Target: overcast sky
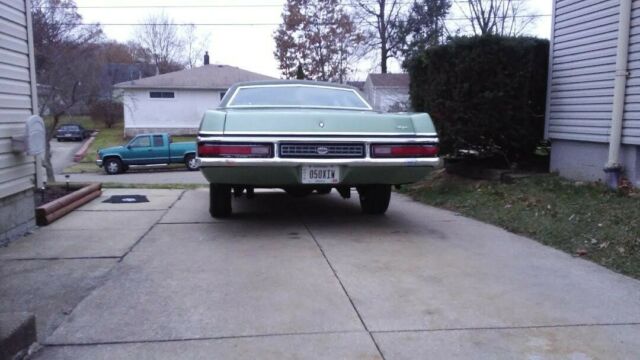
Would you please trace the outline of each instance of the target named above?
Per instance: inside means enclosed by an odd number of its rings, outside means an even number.
[[[80,13],[86,22],[99,22],[108,37],[122,42],[133,39],[136,26],[131,24],[138,24],[150,13],[163,11],[173,18],[176,23],[198,23],[198,32],[211,34],[208,48],[212,63],[228,64],[256,72],[276,77],[280,75],[273,54],[275,46],[272,35],[280,22],[284,0],[97,0],[76,0]],[[549,39],[550,30],[551,0],[519,0],[524,2],[530,13],[540,15],[529,29],[528,34]],[[371,61],[365,61],[358,65],[358,72],[354,77],[363,79],[374,65]],[[455,18],[460,17],[458,5],[454,3],[450,17]],[[396,64],[390,64],[390,71],[399,72],[401,68]],[[455,28],[451,21],[449,27]]]

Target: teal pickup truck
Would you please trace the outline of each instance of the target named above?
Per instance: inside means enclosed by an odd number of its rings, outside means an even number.
[[[136,136],[125,145],[100,149],[97,154],[96,165],[100,167],[104,167],[106,173],[112,175],[121,173],[128,170],[129,166],[144,165],[157,165],[177,163],[184,163],[187,169],[191,171],[198,170],[199,166],[196,157],[196,146],[195,142],[183,142],[173,143],[169,134],[163,133],[156,134],[145,134]]]

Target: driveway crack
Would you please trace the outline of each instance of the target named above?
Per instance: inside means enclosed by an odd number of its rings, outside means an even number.
[[[313,240],[318,248],[327,264],[333,273],[334,276],[338,282],[342,290],[349,301],[359,320],[372,341],[381,358],[385,360],[384,355],[379,345],[376,341],[372,333],[368,328],[361,314],[357,308],[353,300],[339,276],[335,268],[328,258],[323,248],[305,221],[301,217],[301,221],[306,230]]]

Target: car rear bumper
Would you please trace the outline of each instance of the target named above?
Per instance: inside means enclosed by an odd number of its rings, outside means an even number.
[[[397,185],[416,182],[425,176],[433,169],[441,166],[441,158],[400,159],[281,159],[277,158],[263,159],[222,159],[200,158],[200,169],[210,183],[229,184],[237,184],[255,186],[273,186],[302,185],[302,166],[339,166],[340,181],[334,185],[387,184]]]

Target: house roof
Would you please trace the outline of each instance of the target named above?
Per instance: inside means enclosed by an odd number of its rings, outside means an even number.
[[[363,91],[365,82],[363,81],[347,81],[346,84],[350,86],[354,87],[361,91]]]
[[[178,71],[131,81],[122,82],[115,85],[116,88],[129,89],[157,89],[162,88],[169,89],[227,89],[232,85],[238,82],[254,81],[259,80],[271,80],[275,78],[227,65],[217,64],[212,64],[195,68]]]
[[[403,87],[401,88],[409,87],[410,79],[408,74],[394,74],[388,73],[380,74],[372,73],[368,75],[368,77],[374,87]]]

